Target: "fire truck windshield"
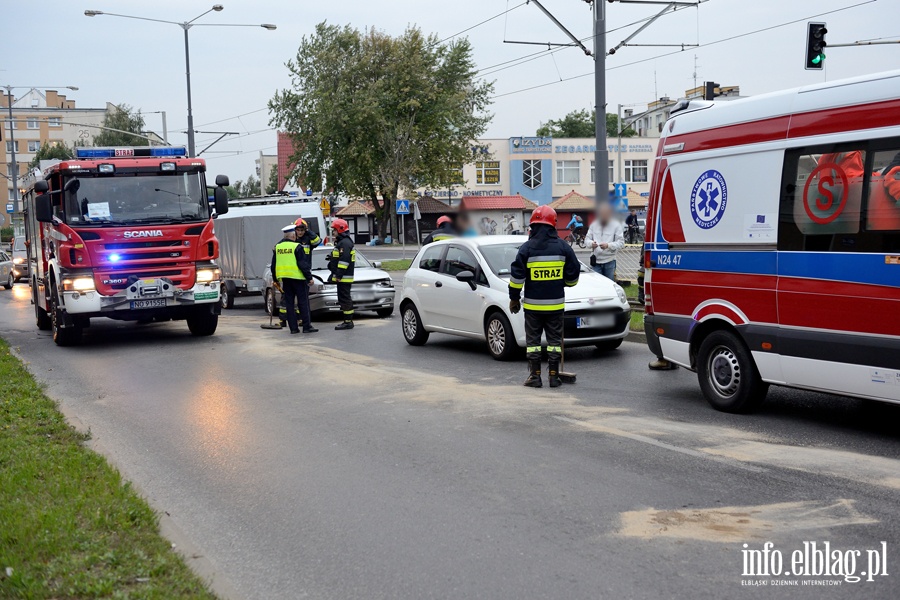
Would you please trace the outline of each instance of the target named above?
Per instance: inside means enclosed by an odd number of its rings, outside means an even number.
[[[71,225],[126,225],[136,223],[165,223],[209,220],[210,213],[203,182],[199,173],[183,173],[174,175],[152,175],[142,174],[107,177],[80,176],[65,185],[65,221]]]

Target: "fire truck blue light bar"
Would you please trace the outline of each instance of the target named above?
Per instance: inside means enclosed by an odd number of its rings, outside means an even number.
[[[138,147],[134,148],[128,147],[113,147],[109,148],[76,148],[76,158],[85,159],[118,158],[145,157],[187,157],[187,152],[185,147]]]

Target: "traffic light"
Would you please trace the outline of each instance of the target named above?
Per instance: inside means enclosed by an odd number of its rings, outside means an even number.
[[[820,23],[810,22],[808,25],[806,49],[806,55],[805,70],[823,70],[826,56],[824,52],[827,45],[825,38],[828,31],[825,23]]]

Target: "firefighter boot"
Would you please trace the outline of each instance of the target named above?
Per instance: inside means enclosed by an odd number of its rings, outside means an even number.
[[[541,365],[540,361],[529,361],[529,367],[530,373],[524,384],[525,387],[542,388],[541,371]]]
[[[345,321],[335,327],[335,330],[350,330],[354,328],[354,324],[353,321]]]
[[[548,367],[548,372],[549,386],[552,388],[560,387],[561,383],[559,376],[559,361],[550,361]]]

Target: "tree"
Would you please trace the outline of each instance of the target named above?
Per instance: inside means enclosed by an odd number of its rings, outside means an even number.
[[[272,124],[290,133],[294,142],[293,169],[287,179],[296,182],[325,181],[329,191],[372,200],[382,233],[386,233],[401,187],[409,189],[413,184],[435,186],[445,183],[449,166],[469,162],[471,141],[483,134],[491,117],[485,114],[493,84],[477,80],[471,45],[465,38],[443,44],[434,36],[425,36],[418,28],[409,28],[397,38],[375,29],[365,31],[319,23],[314,34],[302,39],[296,57],[286,64],[292,79],[291,88],[277,92],[269,103]]]
[[[251,174],[246,181],[238,180],[226,188],[226,190],[230,199],[252,197],[260,195],[260,180]]]
[[[278,169],[277,164],[270,169],[269,181],[266,187],[266,194],[274,194],[280,191],[278,188]]]
[[[149,140],[143,136],[145,121],[139,109],[135,111],[131,106],[123,103],[112,107],[104,116],[103,127],[109,129],[102,129],[93,139],[94,146],[149,146]]]
[[[38,168],[41,160],[49,160],[53,159],[66,160],[74,157],[74,151],[64,143],[57,143],[51,144],[45,141],[36,153],[29,166],[31,168]]]
[[[561,119],[557,120],[550,120],[537,129],[536,135],[546,137],[573,138],[595,138],[595,111],[589,112],[583,109],[571,112]],[[618,118],[616,114],[607,113],[606,120],[607,138],[613,138],[618,137],[617,129],[618,125]],[[631,127],[625,127],[622,133],[622,137],[633,137],[637,134]]]

